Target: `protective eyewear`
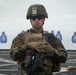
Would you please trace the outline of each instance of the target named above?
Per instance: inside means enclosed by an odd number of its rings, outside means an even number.
[[[43,19],[43,16],[32,16],[31,19],[34,20],[38,19],[39,20]]]

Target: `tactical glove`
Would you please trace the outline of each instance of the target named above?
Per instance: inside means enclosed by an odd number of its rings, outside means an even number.
[[[50,52],[54,52],[54,48],[48,43],[44,41],[40,41],[42,42],[29,42],[28,45],[29,48],[32,48],[38,51],[39,52],[44,52],[49,53]]]

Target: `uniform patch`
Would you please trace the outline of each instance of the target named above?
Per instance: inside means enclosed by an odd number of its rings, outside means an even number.
[[[32,9],[32,14],[37,14],[37,9],[38,8],[34,7]]]

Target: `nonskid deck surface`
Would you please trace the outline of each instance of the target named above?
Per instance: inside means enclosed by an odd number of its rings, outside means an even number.
[[[18,67],[14,61],[12,61],[9,55],[9,49],[8,51],[4,51],[0,50],[0,75],[20,75],[20,71],[18,71]],[[67,68],[68,66],[72,65],[76,66],[76,51],[74,51],[70,50],[72,51],[67,51],[68,55],[68,58],[66,63],[61,64],[61,68],[60,72],[54,72],[53,75],[76,75],[76,71],[68,71]]]

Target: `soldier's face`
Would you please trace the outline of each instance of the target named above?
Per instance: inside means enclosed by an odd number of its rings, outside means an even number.
[[[30,18],[30,22],[32,26],[34,29],[38,29],[42,28],[45,20],[45,18],[40,16],[34,16]]]

